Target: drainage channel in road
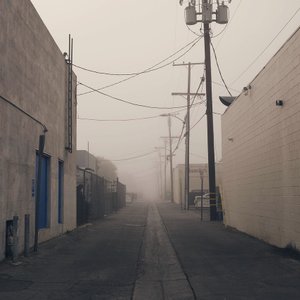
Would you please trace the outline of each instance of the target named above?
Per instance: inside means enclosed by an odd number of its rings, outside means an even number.
[[[135,285],[133,297],[133,300],[137,300],[148,299],[146,300],[175,299],[185,300],[196,299],[187,278],[182,269],[178,260],[175,252],[170,242],[157,209],[155,203],[151,203],[149,206],[147,222],[142,250],[140,257],[138,275]]]

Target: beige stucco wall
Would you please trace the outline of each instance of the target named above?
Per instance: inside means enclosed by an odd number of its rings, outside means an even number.
[[[75,84],[74,84],[73,121],[73,154],[65,151],[66,141],[66,113],[67,79],[67,67],[64,57],[54,41],[29,0],[0,0],[0,95],[8,99],[47,126],[48,130],[46,137],[45,152],[50,158],[48,217],[48,227],[39,231],[40,242],[49,239],[75,227],[76,223],[76,165],[75,161],[76,139],[76,113]],[[14,215],[19,217],[18,241],[19,239],[18,251],[22,252],[24,248],[24,214],[30,214],[30,246],[33,245],[35,217],[35,200],[32,194],[32,181],[35,177],[36,151],[38,147],[39,136],[42,132],[42,127],[19,111],[0,99],[0,226],[0,259],[4,258],[6,221],[12,219]],[[64,164],[63,224],[58,224],[58,160],[62,160]]]
[[[222,117],[223,161],[223,207],[225,211],[225,223],[229,225],[274,245],[284,247],[290,243],[300,249],[300,29],[291,37],[250,84],[252,89],[246,94],[241,94],[227,110]],[[274,105],[276,100],[283,100],[283,107]]]

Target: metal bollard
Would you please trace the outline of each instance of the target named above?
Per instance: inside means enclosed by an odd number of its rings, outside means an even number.
[[[13,237],[12,254],[12,261],[15,262],[17,261],[18,253],[18,239],[17,235],[18,225],[18,216],[14,216],[13,219]]]

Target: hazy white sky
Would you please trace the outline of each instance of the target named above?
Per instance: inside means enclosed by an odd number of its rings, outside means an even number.
[[[184,1],[182,6],[175,0],[87,0],[31,0],[62,52],[68,50],[68,33],[74,37],[74,64],[102,72],[117,73],[126,73],[142,71],[171,55],[197,37],[186,26],[184,20],[184,8],[188,2]],[[253,78],[295,30],[300,26],[300,0],[233,0],[229,5],[231,18],[228,26],[212,24],[213,41],[223,75],[233,94],[237,95]],[[86,149],[89,141],[90,153],[114,160],[130,158],[152,152],[154,148],[163,146],[162,136],[167,136],[167,119],[163,117],[127,122],[102,122],[78,120],[78,149]],[[102,90],[102,92],[143,105],[172,107],[186,105],[184,97],[172,97],[171,92],[187,92],[187,68],[170,66],[157,71],[138,76],[121,84]],[[156,116],[177,110],[148,109],[122,103],[97,93],[78,96],[78,114],[79,118],[106,119],[126,119]],[[154,153],[139,159],[117,162],[120,180],[126,183],[132,191],[135,185],[140,190],[150,193],[157,189],[157,183],[159,155]],[[206,119],[205,118],[191,131],[191,163],[205,162],[207,153],[206,134]],[[74,68],[79,81],[94,88],[99,88],[127,77],[107,76],[90,73]],[[203,39],[187,54],[177,62],[203,62]],[[228,95],[224,87],[213,84],[214,112],[223,113],[225,108],[218,100],[218,95]],[[215,114],[215,130],[216,160],[221,159],[221,131],[220,116]],[[192,92],[196,90],[203,72],[203,66],[194,66],[192,72]],[[191,126],[197,122],[206,111],[203,105],[193,108],[191,118]],[[174,166],[179,163],[184,163],[184,142],[182,142],[174,158]],[[182,124],[178,119],[172,119],[172,133],[175,137],[180,133]],[[213,82],[222,83],[212,56]],[[242,76],[239,76],[269,44],[280,31],[280,33],[268,48]],[[190,28],[199,34],[201,22]],[[78,93],[86,92],[87,88],[79,86]],[[283,30],[282,29],[294,14],[295,16]],[[177,117],[184,118],[184,110]]]

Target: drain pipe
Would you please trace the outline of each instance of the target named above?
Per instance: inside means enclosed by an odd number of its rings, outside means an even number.
[[[42,162],[42,157],[44,149],[45,141],[45,133],[39,136],[39,141],[38,160],[38,169],[37,180],[36,184],[37,188],[35,200],[35,227],[34,246],[34,252],[38,252],[38,242],[39,222],[39,214],[40,200],[41,182]]]
[[[12,101],[1,95],[0,94],[0,99],[16,109],[20,112],[25,115],[31,119],[35,122],[42,126],[43,130],[43,135],[42,133],[39,137],[39,141],[38,160],[38,170],[37,187],[35,209],[35,229],[34,246],[34,250],[36,253],[38,246],[38,233],[39,205],[40,188],[41,170],[41,158],[43,153],[45,142],[45,135],[48,130],[47,129],[46,125],[44,124],[34,117],[12,102]]]

